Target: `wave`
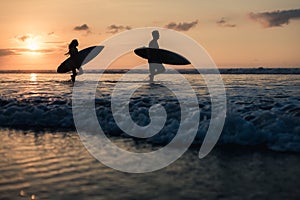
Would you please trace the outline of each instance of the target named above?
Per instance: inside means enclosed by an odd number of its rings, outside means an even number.
[[[258,103],[246,104],[236,101],[228,106],[226,121],[220,138],[218,144],[231,144],[247,146],[263,145],[272,150],[279,151],[285,151],[300,152],[300,107],[297,103],[292,101],[288,104],[272,103],[267,104],[263,102]],[[72,112],[72,105],[70,99],[57,99],[53,101],[45,101],[40,97],[20,100],[0,98],[0,127],[6,127],[24,129],[52,129],[57,130],[62,129],[73,130],[75,129]],[[176,100],[169,98],[160,102],[165,108],[168,114],[167,120],[165,126],[159,133],[152,137],[146,139],[147,142],[155,144],[164,145],[170,142],[175,135],[181,122],[180,115],[180,107]],[[114,120],[110,107],[110,97],[95,99],[96,111],[99,123],[106,134],[116,136],[129,137],[119,129]],[[158,102],[148,97],[139,97],[131,100],[130,105],[130,113],[132,118],[138,125],[143,126],[147,125],[150,121],[148,112],[150,106]],[[203,101],[198,105],[201,109],[201,115],[199,125],[198,132],[193,144],[197,145],[201,144],[208,128],[210,120],[210,102],[201,100]]]

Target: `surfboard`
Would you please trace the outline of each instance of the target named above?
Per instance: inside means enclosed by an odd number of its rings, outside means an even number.
[[[78,52],[78,54],[76,58],[76,62],[75,64],[77,69],[78,69],[83,65],[89,62],[95,57],[103,50],[104,46],[93,46],[86,48]],[[57,73],[66,73],[72,70],[72,68],[74,64],[71,59],[70,57],[67,59],[59,65],[57,69]]]
[[[191,64],[186,58],[174,52],[167,50],[163,49],[151,48],[145,47],[141,47],[143,48],[138,48],[134,50],[134,53],[139,56],[145,59],[148,59],[148,62],[151,63],[160,63],[174,65],[184,65]]]

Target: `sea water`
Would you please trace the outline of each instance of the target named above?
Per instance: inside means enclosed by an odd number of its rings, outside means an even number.
[[[261,145],[276,151],[289,151],[300,152],[300,75],[288,74],[222,74],[226,95],[227,107],[225,124],[218,144],[229,144],[246,146]],[[73,84],[68,80],[70,76],[66,74],[44,73],[0,73],[0,127],[23,129],[43,130],[44,129],[74,131],[75,129],[72,112],[72,94]],[[157,135],[147,139],[145,142],[164,145],[171,141],[175,134],[181,121],[180,116],[180,105],[173,93],[164,86],[167,82],[180,90],[181,84],[180,79],[176,78],[176,74],[167,74],[160,75],[160,81],[150,84],[143,83],[135,92],[130,99],[130,116],[136,124],[146,126],[150,121],[148,109],[153,105],[158,103],[164,106],[168,114],[167,120],[164,127]],[[121,137],[128,137],[117,125],[111,111],[111,95],[116,85],[121,77],[123,73],[104,73],[99,80],[95,97],[96,111],[99,123],[107,135],[112,135]],[[193,144],[201,144],[209,125],[211,112],[211,99],[204,80],[199,74],[183,74],[194,90],[198,100],[201,111],[198,132]],[[128,84],[139,84],[135,79],[142,74],[134,74]]]
[[[184,74],[197,95],[200,111],[199,128],[192,148],[176,161],[165,168],[154,172],[143,174],[132,174],[119,172],[102,164],[90,155],[83,145],[74,125],[72,111],[72,97],[73,85],[69,80],[69,74],[43,73],[0,73],[0,132],[1,136],[0,149],[0,199],[29,199],[33,196],[38,199],[189,199],[298,199],[300,195],[299,190],[299,164],[300,128],[299,124],[300,112],[300,75],[286,74],[242,74],[240,69],[238,74],[221,74],[226,90],[227,109],[225,125],[217,146],[203,159],[198,159],[198,151],[210,121],[211,109],[210,95],[204,81],[200,75],[195,73]],[[95,106],[99,124],[116,145],[128,151],[148,152],[162,147],[173,138],[181,121],[179,103],[173,93],[163,86],[168,83],[180,89],[182,82],[173,74],[165,73],[153,84],[135,80],[143,74],[135,74],[129,82],[119,84],[142,84],[130,98],[130,116],[138,125],[145,126],[150,122],[148,110],[154,104],[159,103],[164,106],[168,114],[165,126],[157,135],[143,140],[132,137],[121,131],[115,123],[111,109],[111,94],[123,73],[104,73],[99,80],[95,94]]]

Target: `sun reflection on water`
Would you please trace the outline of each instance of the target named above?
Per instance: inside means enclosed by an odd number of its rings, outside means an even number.
[[[37,74],[33,73],[31,73],[30,76],[30,81],[32,82],[36,82],[37,80]]]

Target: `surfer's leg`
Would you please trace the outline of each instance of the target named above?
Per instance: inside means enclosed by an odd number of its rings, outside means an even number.
[[[167,70],[165,68],[162,64],[156,63],[154,64],[153,65],[154,70],[153,75],[155,75],[160,74],[165,72]]]
[[[150,74],[149,77],[149,81],[152,82],[154,81],[154,75]]]
[[[155,73],[155,64],[153,63],[149,63],[149,73],[150,73],[149,77],[149,81],[152,82],[153,82]]]
[[[75,82],[76,74],[77,76],[76,69],[77,68],[72,68],[72,73],[71,78],[72,82]]]
[[[162,65],[164,64],[157,64],[156,69],[157,69],[156,74],[164,73],[166,70],[164,66]]]
[[[76,76],[75,75],[71,75],[71,78],[72,82],[76,82],[75,81]]]

